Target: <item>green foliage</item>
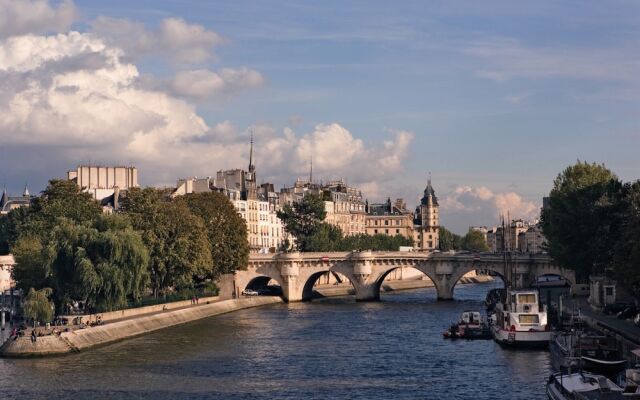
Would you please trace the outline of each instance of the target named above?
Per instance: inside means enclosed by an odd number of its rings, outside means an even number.
[[[31,287],[25,299],[23,308],[25,317],[29,320],[34,321],[38,321],[42,323],[47,323],[51,321],[53,316],[53,304],[48,300],[52,292],[50,288],[44,288],[37,291]]]
[[[574,269],[579,280],[583,281],[591,274],[603,274],[611,265],[615,246],[619,238],[621,224],[623,219],[621,211],[622,184],[614,174],[603,165],[586,163],[578,161],[575,165],[566,168],[555,180],[550,194],[549,207],[542,212],[542,224],[543,232],[548,241],[548,252],[561,266]]]
[[[344,240],[344,238],[341,229],[333,225],[326,223],[321,223],[313,234],[306,238],[305,239],[305,247],[304,251],[321,252],[340,251]]]
[[[442,251],[458,250],[461,249],[461,245],[462,237],[456,234],[441,226],[439,229],[439,249]]]
[[[164,200],[164,196],[161,191],[151,188],[130,190],[122,206],[123,211],[131,220],[135,229],[139,232],[150,253],[149,269],[153,291],[157,295],[166,295],[168,291],[177,291],[193,287],[195,277],[199,282],[212,273],[212,253],[206,228],[202,219],[192,213],[184,201],[169,202]]]
[[[120,227],[127,221],[121,217],[105,216],[100,218],[109,221],[100,221],[92,226],[86,224],[80,225],[68,220],[60,220],[60,224],[53,230],[48,252],[54,254],[51,266],[52,274],[51,281],[57,305],[61,305],[73,300],[84,300],[89,308],[98,311],[108,311],[120,308],[126,305],[128,300],[137,301],[141,298],[148,279],[148,253],[140,236],[129,226],[123,229]]]
[[[481,232],[473,230],[469,230],[469,232],[461,239],[460,243],[460,247],[464,250],[475,252],[484,252],[489,250],[486,240],[484,236]]]
[[[635,181],[637,182],[625,184],[623,191],[623,197],[622,208],[624,216],[620,239],[617,244],[615,249],[614,264],[614,270],[616,278],[619,282],[638,297],[640,297],[640,181]]]
[[[202,219],[209,243],[212,263],[205,269],[203,278],[214,279],[223,274],[230,273],[238,269],[242,270],[247,268],[249,253],[249,246],[247,236],[247,228],[244,219],[240,216],[231,202],[222,194],[216,192],[185,195],[173,201],[179,204],[184,203],[192,214]]]
[[[58,218],[65,218],[79,223],[95,221],[103,212],[99,204],[93,200],[90,194],[80,191],[79,187],[72,181],[64,180],[51,180],[41,197],[35,199],[29,208],[22,207],[12,210],[7,217],[0,225],[0,247],[11,248],[21,236],[39,237],[44,238],[58,222]]]
[[[296,239],[296,246],[299,251],[312,251],[309,241],[314,234],[326,235],[330,234],[326,229],[321,227],[326,215],[324,200],[318,196],[310,194],[306,196],[299,202],[292,204],[285,204],[282,210],[278,211],[277,215],[282,221],[286,231]],[[320,229],[324,229],[324,232],[319,232]]]
[[[47,286],[49,278],[51,274],[50,266],[50,256],[48,252],[44,251],[42,242],[39,237],[21,237],[12,248],[16,263],[12,271],[12,277],[16,282],[17,288],[22,289],[25,293],[31,288],[42,288]]]

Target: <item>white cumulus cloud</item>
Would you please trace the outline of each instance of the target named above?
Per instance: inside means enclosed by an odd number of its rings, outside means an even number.
[[[52,33],[63,32],[69,29],[77,16],[77,11],[72,0],[66,0],[59,3],[57,7],[53,7],[45,0],[0,0],[0,38],[29,33]]]
[[[509,215],[513,219],[519,218],[530,220],[539,218],[540,205],[524,199],[518,194],[514,192],[507,192],[497,193],[484,186],[475,187],[467,186],[459,186],[440,198],[441,218],[441,224],[458,233],[465,233],[470,226],[493,226],[497,224],[501,215]]]
[[[200,100],[205,99],[218,94],[225,94],[234,93],[244,89],[249,89],[261,86],[264,82],[263,76],[257,71],[243,67],[238,69],[224,68],[219,73],[205,69],[191,70],[178,72],[171,82],[170,87],[175,94]]]
[[[129,58],[137,58],[141,56],[161,54],[176,62],[189,64],[206,62],[215,58],[214,48],[225,42],[224,38],[216,32],[209,30],[198,24],[190,24],[179,18],[171,18],[163,19],[157,29],[149,30],[141,23],[125,19],[114,18],[101,16],[92,22],[92,30],[94,34],[102,38],[108,43],[123,49]]]

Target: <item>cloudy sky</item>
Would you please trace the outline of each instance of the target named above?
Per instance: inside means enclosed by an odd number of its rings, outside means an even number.
[[[361,187],[371,202],[403,196],[412,207],[418,202],[430,170],[441,205],[442,224],[464,234],[469,225],[495,225],[500,211],[524,218],[534,217],[557,172],[578,159],[604,163],[626,181],[640,176],[640,3],[633,1],[568,1],[562,2],[454,1],[275,1],[135,0],[90,1],[0,0],[0,185],[19,193],[26,181],[34,192],[42,189],[50,177],[60,177],[80,163],[136,165],[144,185],[167,185],[180,177],[212,175],[221,168],[247,167],[249,130],[255,133],[259,179],[281,186],[307,174],[309,159],[313,156],[316,179],[344,178]]]

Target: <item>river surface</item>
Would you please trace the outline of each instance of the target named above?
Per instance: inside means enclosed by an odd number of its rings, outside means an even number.
[[[450,341],[442,339],[441,332],[466,309],[481,309],[485,294],[494,284],[483,284],[459,285],[455,290],[455,301],[437,302],[432,288],[383,295],[380,302],[358,303],[348,298],[325,299],[308,303],[280,304],[235,312],[180,326],[77,354],[44,359],[0,359],[0,399],[251,399],[545,399],[544,387],[550,368],[547,351],[516,351],[504,349],[492,341]]]

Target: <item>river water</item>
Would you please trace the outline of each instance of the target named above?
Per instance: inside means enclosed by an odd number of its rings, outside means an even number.
[[[481,309],[485,294],[495,284],[472,284],[455,287],[455,301],[437,302],[432,288],[383,295],[381,302],[359,303],[347,298],[325,299],[308,303],[280,304],[241,311],[159,331],[151,334],[77,354],[45,359],[0,359],[0,399],[270,399],[545,399],[544,387],[550,368],[547,351],[516,351],[503,349],[492,341],[450,341],[442,339],[441,332],[466,309]]]

